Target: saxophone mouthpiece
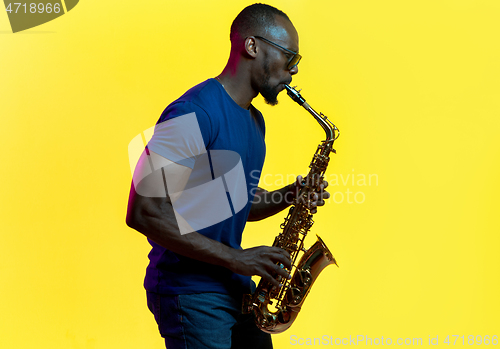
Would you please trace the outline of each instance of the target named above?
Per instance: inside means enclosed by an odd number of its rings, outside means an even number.
[[[284,85],[288,95],[293,100],[297,103],[302,106],[305,102],[305,100],[300,94],[300,92],[301,90],[298,91],[294,88],[298,86],[290,87],[288,84]]]

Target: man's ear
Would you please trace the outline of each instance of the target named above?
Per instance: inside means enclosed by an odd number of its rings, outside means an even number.
[[[250,36],[245,39],[245,49],[248,55],[249,55],[254,58],[257,56],[258,48],[256,44],[256,40],[255,37],[251,36]]]

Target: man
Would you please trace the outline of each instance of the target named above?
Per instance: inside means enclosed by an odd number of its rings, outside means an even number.
[[[297,31],[284,13],[269,5],[255,4],[244,9],[236,18],[231,27],[231,52],[226,66],[221,74],[194,87],[166,108],[159,120],[153,136],[137,165],[130,194],[126,224],[147,236],[152,246],[145,282],[148,298],[148,306],[153,313],[168,348],[272,348],[270,336],[256,328],[251,315],[241,315],[242,294],[251,292],[255,286],[251,280],[251,275],[257,275],[277,286],[277,278],[290,276],[279,264],[291,267],[288,253],[278,248],[263,246],[241,250],[241,236],[247,220],[260,220],[278,212],[289,206],[300,182],[300,176],[297,182],[275,192],[268,192],[257,187],[258,179],[265,158],[264,123],[262,115],[250,102],[260,93],[271,106],[277,104],[277,95],[298,71],[297,65],[300,60]],[[322,205],[329,194],[325,192],[315,197],[313,205]],[[218,194],[216,182],[225,188],[222,198]],[[225,210],[230,214],[214,217]]]

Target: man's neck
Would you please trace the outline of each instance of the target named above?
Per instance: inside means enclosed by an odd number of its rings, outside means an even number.
[[[249,109],[252,101],[257,95],[258,93],[254,91],[250,83],[249,74],[242,73],[235,70],[233,72],[228,64],[221,74],[215,78],[222,84],[222,85],[231,98],[240,106],[245,109]]]

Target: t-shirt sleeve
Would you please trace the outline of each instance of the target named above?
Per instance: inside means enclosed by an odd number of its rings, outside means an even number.
[[[176,102],[165,109],[155,127],[154,133],[148,144],[148,149],[166,158],[171,161],[193,169],[196,159],[207,152],[206,148],[210,143],[212,126],[208,115],[202,108],[190,102]]]

